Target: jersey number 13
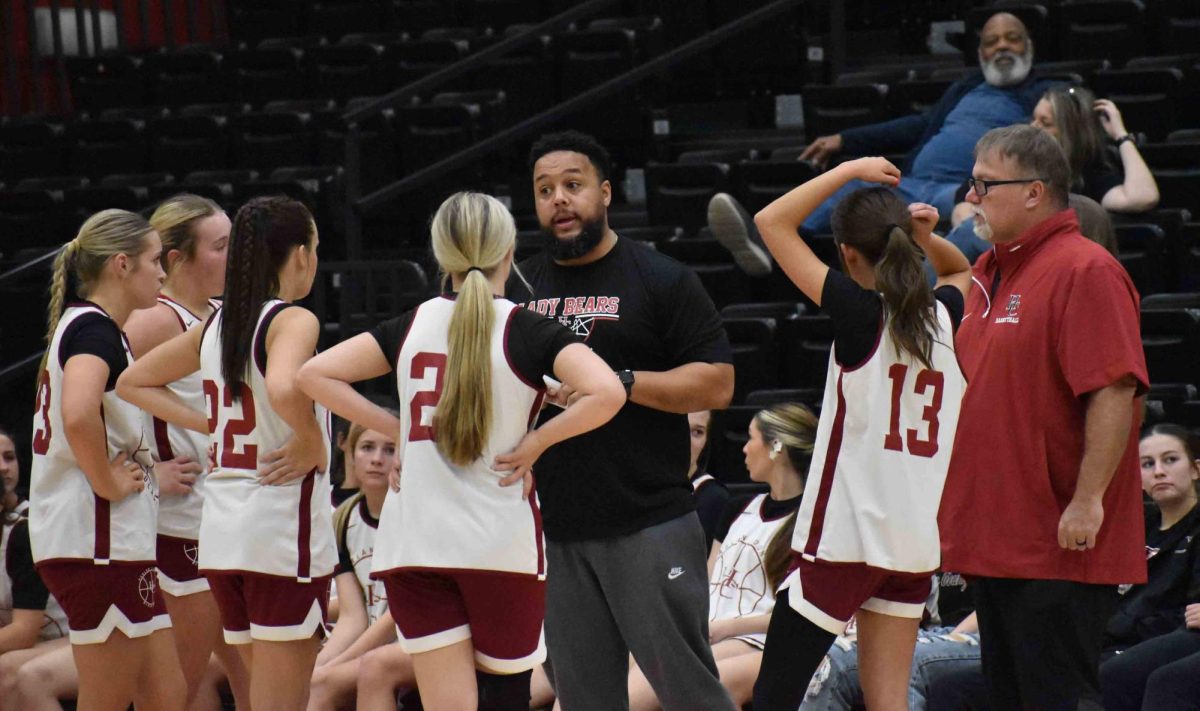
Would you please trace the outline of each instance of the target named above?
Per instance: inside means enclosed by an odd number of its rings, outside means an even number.
[[[888,375],[892,382],[889,432],[884,439],[884,449],[903,452],[906,444],[909,453],[916,456],[931,458],[939,451],[938,434],[939,426],[938,415],[942,405],[944,378],[943,372],[926,369],[922,369],[917,372],[911,390],[917,395],[923,395],[932,388],[932,394],[928,403],[922,410],[922,419],[927,425],[926,437],[922,438],[916,429],[908,428],[902,438],[900,422],[901,398],[904,394],[906,377],[910,366],[898,362],[889,368]]]

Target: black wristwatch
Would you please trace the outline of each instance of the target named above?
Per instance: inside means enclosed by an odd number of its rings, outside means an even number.
[[[631,396],[633,386],[635,382],[634,372],[631,370],[624,370],[616,371],[617,376],[624,387],[626,392],[627,398]]]
[[[1136,136],[1131,133],[1127,133],[1114,140],[1114,145],[1119,147],[1122,143],[1127,142],[1132,142],[1136,147],[1137,143]]]

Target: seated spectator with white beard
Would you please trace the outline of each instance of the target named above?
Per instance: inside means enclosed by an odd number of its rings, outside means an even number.
[[[974,144],[990,129],[1028,121],[1035,104],[1051,83],[1038,79],[1032,67],[1034,47],[1024,24],[1012,14],[1001,12],[990,17],[981,29],[978,56],[980,70],[952,84],[929,111],[847,130],[835,135],[817,137],[799,157],[824,167],[834,154],[875,155],[909,151],[904,161],[899,164],[903,177],[896,189],[906,203],[921,202],[935,206],[941,215],[950,215],[955,203],[955,192],[971,174]],[[761,246],[748,215],[731,195],[718,193],[708,206],[708,223],[716,238],[731,251],[742,269],[752,275],[763,276],[771,271],[770,257]],[[814,211],[800,228],[804,233],[829,233],[832,208],[846,195],[864,185],[852,180]]]

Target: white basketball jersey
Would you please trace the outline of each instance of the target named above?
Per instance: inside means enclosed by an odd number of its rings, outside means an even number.
[[[17,524],[16,520],[4,523],[0,531],[0,628],[12,623],[13,617],[13,582],[8,573],[6,562],[11,530]],[[69,630],[65,612],[52,594],[48,598],[41,628],[39,634],[39,640],[46,641],[57,639],[66,635]]]
[[[775,592],[768,582],[765,565],[766,551],[774,537],[786,524],[792,513],[768,520],[763,517],[763,507],[767,500],[768,494],[760,494],[752,499],[731,525],[721,545],[710,576],[710,596],[709,621],[772,613],[775,602]],[[763,634],[751,636],[762,642],[766,640]]]
[[[150,415],[148,425],[154,443],[153,454],[159,462],[182,456],[190,458],[206,469],[198,475],[190,493],[182,495],[161,496],[159,504],[158,533],[179,538],[198,539],[208,458],[207,453],[209,442],[208,435],[172,425]],[[168,385],[169,389],[194,410],[207,411],[200,372],[196,372]],[[165,296],[160,296],[158,301],[173,310],[184,332],[204,321],[183,305]]]
[[[157,485],[153,475],[149,439],[143,431],[144,415],[141,410],[119,398],[113,390],[104,393],[98,414],[104,419],[109,460],[124,451],[145,468],[145,486],[140,493],[131,494],[118,502],[110,502],[95,494],[84,472],[79,468],[64,434],[61,404],[63,378],[62,337],[75,320],[89,313],[108,315],[93,303],[70,304],[64,311],[50,343],[46,365],[39,378],[34,418],[29,514],[31,539],[35,561],[64,560],[92,560],[100,565],[112,560],[153,563],[156,558]],[[128,342],[123,338],[126,359],[132,361]]]
[[[344,530],[337,533],[342,538],[338,545],[344,545],[349,555],[354,574],[363,592],[369,623],[373,624],[387,611],[388,607],[383,582],[370,578],[373,557],[376,540],[378,522],[370,518],[366,500],[362,495],[356,495],[342,505],[349,508],[343,513],[346,517]]]
[[[932,369],[927,369],[909,355],[898,352],[883,324],[875,351],[857,368],[842,368],[831,351],[823,404],[812,460],[793,540],[793,548],[807,559],[834,562],[861,562],[879,568],[901,572],[929,572],[939,567],[940,551],[937,515],[966,383],[955,354],[951,320],[946,307],[939,302],[935,304],[939,327],[931,354]]]
[[[268,318],[291,305],[275,299],[263,305],[255,328],[246,380],[236,394],[221,375],[221,345],[220,328],[223,312],[218,310],[209,321],[201,341],[201,372],[211,439],[210,460],[201,519],[198,567],[202,570],[242,571],[296,578],[301,581],[331,574],[336,562],[327,467],[284,485],[260,485],[257,473],[259,457],[282,446],[294,432],[271,408],[265,382],[265,342]],[[329,453],[329,423],[327,410],[318,405],[313,415],[321,425],[325,447]]]
[[[381,516],[373,567],[374,574],[405,568],[462,569],[505,572],[543,577],[545,569],[541,515],[534,494],[524,501],[520,484],[501,488],[497,482],[506,475],[490,467],[496,456],[510,452],[527,432],[540,408],[544,385],[525,382],[510,364],[507,355],[508,326],[518,306],[505,299],[494,299],[495,318],[491,346],[492,428],[481,457],[463,468],[444,460],[434,441],[433,418],[441,394],[446,363],[448,325],[456,302],[448,297],[436,297],[419,306],[400,349],[397,366],[401,429],[398,445],[402,466],[402,493],[389,490]]]

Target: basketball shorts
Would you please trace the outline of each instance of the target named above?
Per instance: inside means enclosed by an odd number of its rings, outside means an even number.
[[[789,588],[789,602],[793,609],[820,627],[834,634],[842,634],[851,617],[860,609],[898,617],[921,619],[923,615],[926,601],[932,590],[932,573],[910,573],[893,571],[874,567],[861,563],[838,563],[822,561],[811,561],[797,555],[793,565],[799,565],[789,575],[781,586]]]
[[[434,572],[403,570],[386,573],[380,576],[384,583],[391,613],[398,627],[400,646],[410,654],[426,652],[471,639],[478,667],[493,673],[508,674],[526,671],[541,663],[546,655],[543,634],[545,606],[545,582],[532,577],[482,571],[460,571]]]
[[[200,574],[197,566],[198,552],[198,541],[158,534],[156,552],[159,583],[163,592],[175,597],[179,597],[209,590],[208,580]]]
[[[37,569],[48,589],[66,613],[71,643],[76,645],[104,643],[115,629],[131,638],[139,638],[171,626],[159,587],[153,562],[135,562],[113,561],[101,566],[89,560],[39,563]]]
[[[249,644],[254,640],[282,642],[304,640],[316,635],[325,636],[331,576],[315,577],[308,582],[299,582],[296,578],[236,571],[210,571],[205,573],[219,610],[226,644]]]

